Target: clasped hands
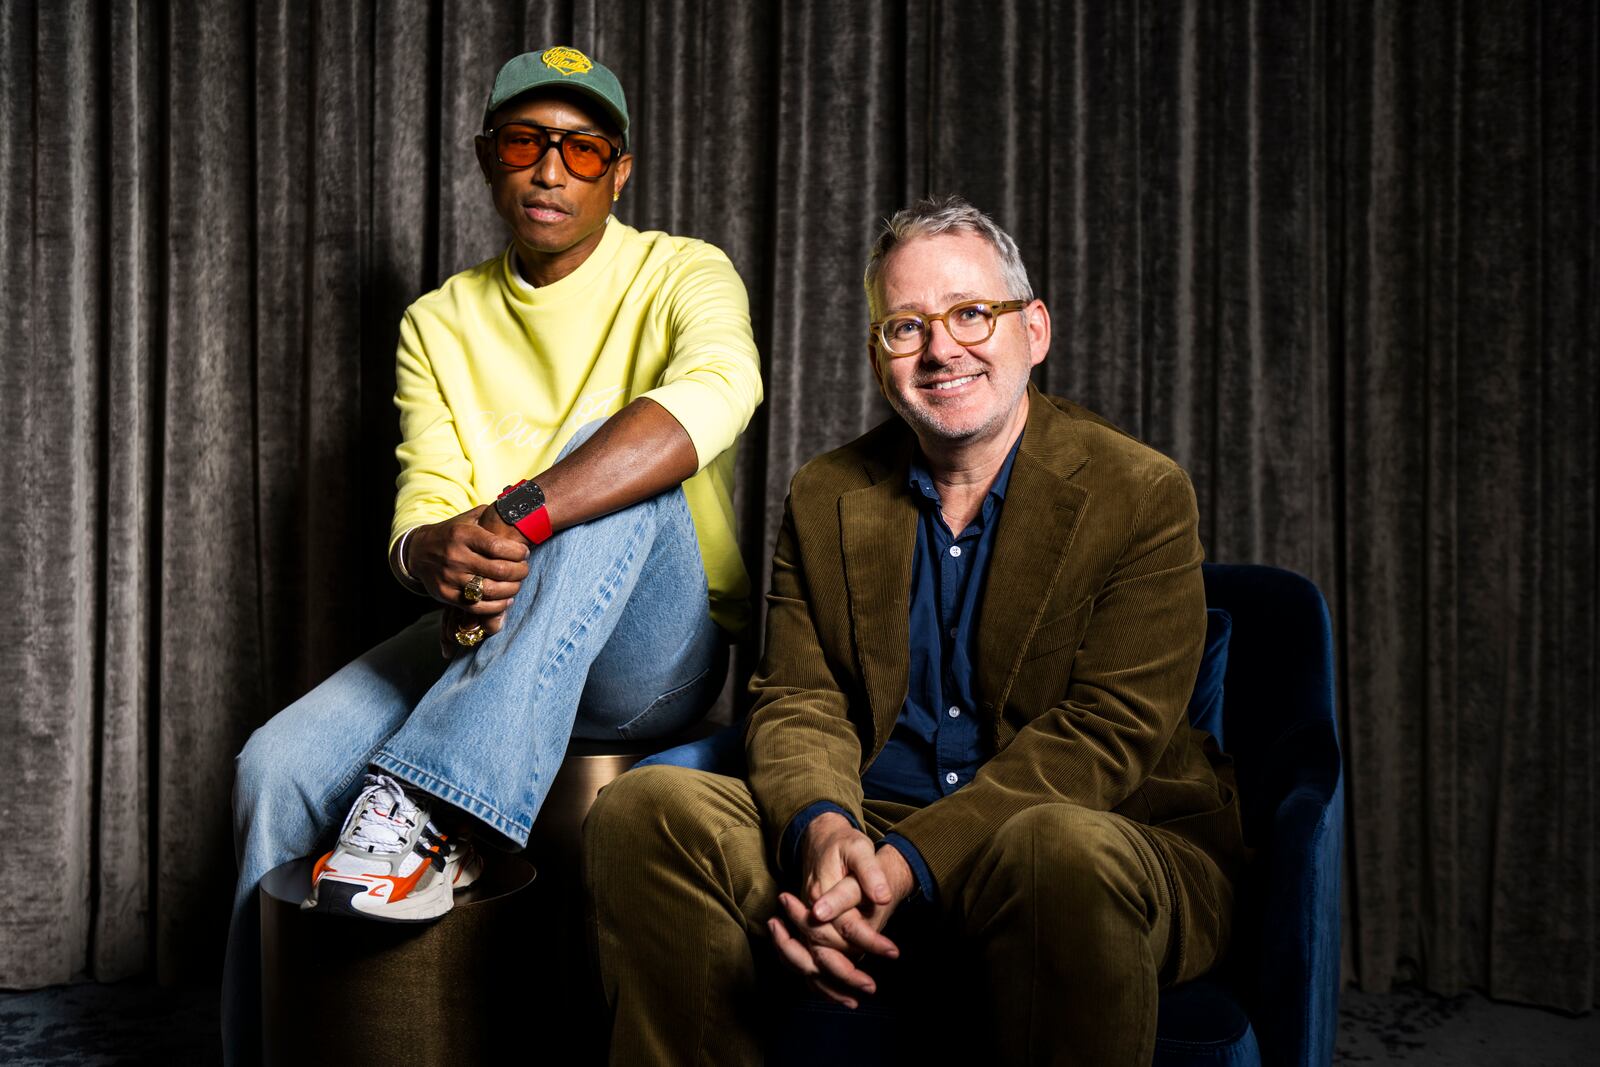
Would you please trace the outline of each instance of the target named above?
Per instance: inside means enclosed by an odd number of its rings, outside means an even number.
[[[787,891],[779,895],[780,915],[769,920],[768,927],[781,959],[828,999],[854,1010],[859,996],[876,993],[875,980],[855,964],[867,954],[897,959],[900,949],[881,932],[895,909],[915,889],[915,878],[903,855],[892,846],[876,850],[870,838],[837,812],[826,812],[809,823],[800,850],[802,891],[810,906]]]
[[[461,649],[453,637],[458,628],[478,623],[491,635],[500,631],[504,615],[528,573],[529,542],[518,530],[503,521],[495,509],[484,504],[443,522],[417,527],[407,545],[407,567],[429,596],[445,605],[440,636],[440,652],[448,659]],[[475,603],[465,600],[462,590],[474,575],[482,577],[482,598]]]

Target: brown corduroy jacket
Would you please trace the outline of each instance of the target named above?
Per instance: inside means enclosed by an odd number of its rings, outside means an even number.
[[[976,691],[993,754],[966,788],[910,813],[893,827],[917,847],[940,885],[961,880],[992,833],[1012,815],[1038,803],[1069,802],[1155,826],[1163,847],[1198,847],[1231,873],[1243,854],[1231,766],[1210,738],[1187,725],[1186,708],[1201,657],[1206,623],[1195,497],[1181,467],[1077,405],[1029,387],[1030,410],[996,533],[977,630]],[[864,825],[862,775],[889,737],[908,691],[908,610],[918,511],[906,481],[915,438],[897,418],[802,467],[793,480],[774,555],[765,653],[751,684],[755,703],[746,733],[749,784],[762,813],[775,862],[780,835],[798,813],[819,800],[838,804]]]

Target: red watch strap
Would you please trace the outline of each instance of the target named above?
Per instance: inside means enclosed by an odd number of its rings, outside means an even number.
[[[539,544],[549,539],[553,534],[553,528],[546,508],[542,506],[520,519],[515,525],[517,529],[535,545]]]
[[[545,507],[541,506],[518,521],[513,525],[532,543],[537,545],[549,539],[553,534],[553,528]],[[498,496],[503,498],[528,481],[524,479],[510,485],[506,486]]]

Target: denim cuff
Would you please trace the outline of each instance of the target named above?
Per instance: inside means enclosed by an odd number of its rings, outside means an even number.
[[[922,899],[931,905],[936,899],[936,886],[931,872],[916,846],[901,834],[891,831],[880,841],[878,847],[891,846],[897,849],[905,859],[913,873]]]

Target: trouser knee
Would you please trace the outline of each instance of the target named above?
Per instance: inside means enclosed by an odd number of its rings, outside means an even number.
[[[1000,828],[977,868],[972,901],[980,912],[1030,912],[1042,936],[1070,942],[1073,955],[1097,955],[1097,947],[1124,943],[1130,937],[1152,940],[1158,963],[1167,933],[1162,926],[1170,895],[1152,846],[1141,847],[1133,835],[1140,832],[1121,817],[1065,804],[1036,806],[1013,817]]]
[[[599,792],[583,830],[586,875],[592,895],[600,902],[616,894],[654,893],[671,895],[708,893],[743,911],[767,878],[758,815],[746,787],[732,779],[679,767],[653,766],[626,772]]]
[[[702,836],[703,821],[695,817],[703,808],[694,772],[679,767],[653,766],[628,771],[601,789],[583,826],[584,849],[590,869],[599,873],[612,866],[637,868],[644,859],[656,860],[685,851],[686,837]]]
[[[1152,876],[1125,830],[1116,824],[1117,816],[1066,804],[1052,804],[1033,807],[1009,819],[995,835],[990,850],[997,875],[1009,879],[1017,889],[1036,887],[1052,899],[1075,906],[1096,907],[1098,900],[1134,881],[1140,883]]]
[[[625,861],[637,841],[648,846],[655,815],[650,811],[649,782],[653,768],[642,768],[626,772],[600,789],[586,816],[581,830],[586,868],[601,871]],[[606,879],[595,879],[603,890]]]

